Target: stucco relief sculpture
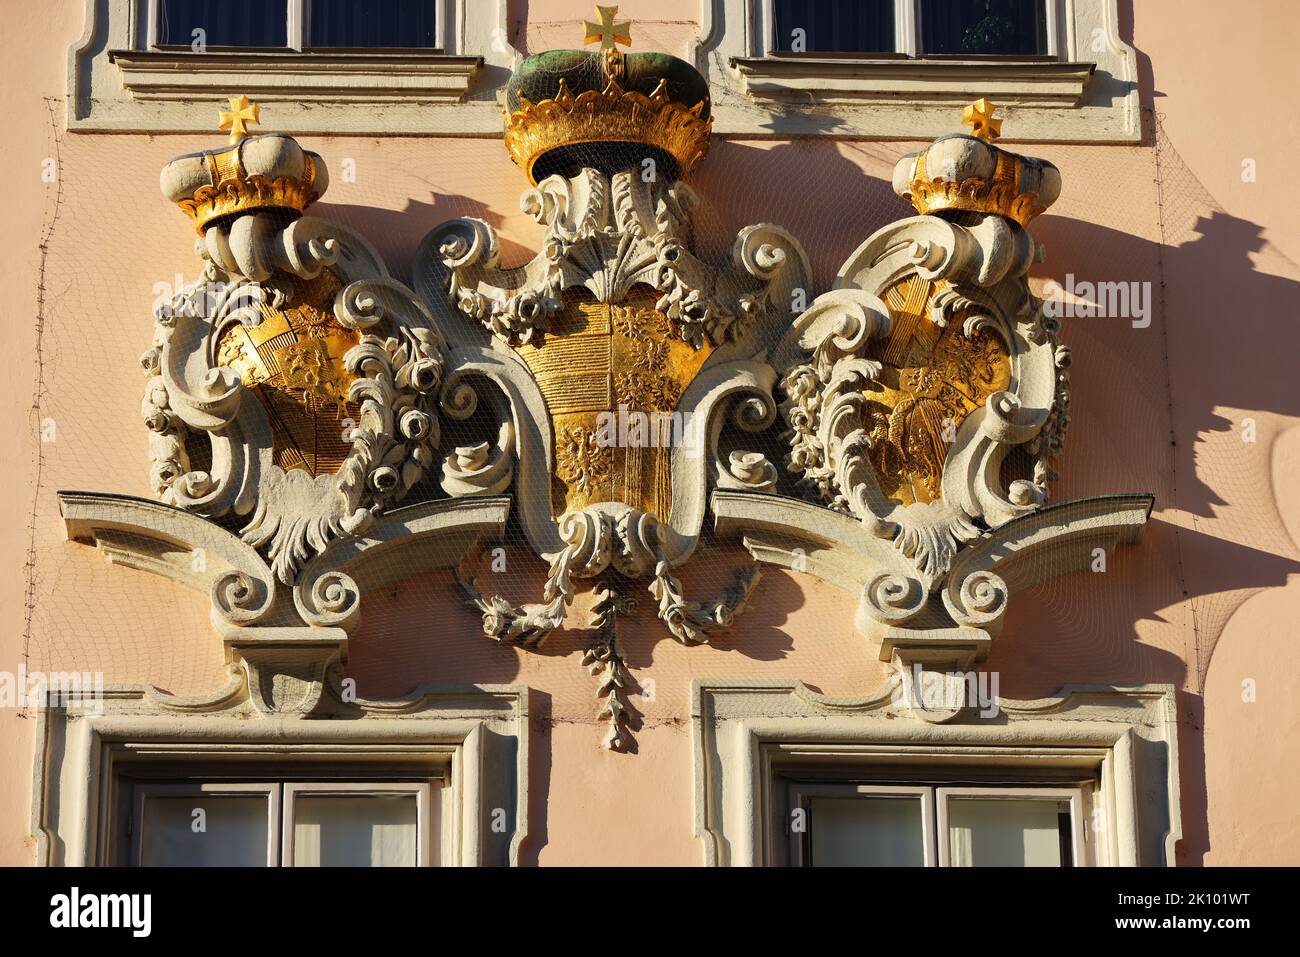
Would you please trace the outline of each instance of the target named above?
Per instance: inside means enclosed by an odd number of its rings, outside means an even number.
[[[689,65],[668,55],[623,53],[627,25],[589,24],[601,51],[552,51],[522,60],[508,86],[504,145],[530,181],[520,204],[545,230],[538,254],[519,268],[502,268],[497,234],[482,220],[458,219],[435,227],[415,253],[413,289],[393,279],[365,238],[304,212],[328,184],[324,160],[284,134],[246,136],[257,109],[238,97],[223,115],[227,146],[178,158],[163,169],[162,191],[195,222],[203,274],[160,311],[144,362],[154,504],[122,496],[64,493],[69,536],[94,542],[112,558],[210,591],[215,625],[230,649],[232,685],[218,696],[266,713],[309,715],[323,707],[367,593],[426,568],[453,568],[488,638],[533,650],[564,623],[582,580],[596,594],[584,663],[597,677],[609,748],[629,747],[634,680],[618,648],[618,619],[646,606],[686,645],[718,639],[755,597],[762,563],[816,575],[859,596],[856,628],[894,671],[899,713],[933,722],[957,715],[962,672],[985,658],[1015,591],[1086,565],[1094,553],[1137,538],[1151,498],[1126,494],[1049,505],[1050,484],[1068,421],[1068,352],[1026,278],[1044,253],[1025,228],[1061,191],[1055,166],[995,146],[999,123],[986,100],[967,109],[972,134],[952,134],[898,163],[893,184],[919,215],[878,229],[842,265],[832,289],[816,296],[805,251],[788,232],[764,223],[741,229],[723,265],[698,257],[688,227],[700,201],[685,179],[708,153],[711,105],[705,80]],[[503,535],[509,510],[548,573],[537,601],[516,605],[476,583],[469,558]],[[688,598],[676,574],[706,533],[740,543],[754,559],[719,596]],[[943,700],[919,692],[919,674],[938,678]],[[182,712],[228,707],[213,702],[176,702]],[[467,444],[442,441],[452,423]]]

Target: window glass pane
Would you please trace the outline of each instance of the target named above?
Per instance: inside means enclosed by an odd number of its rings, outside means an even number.
[[[162,44],[193,46],[198,38],[208,47],[287,47],[287,0],[162,0],[159,4],[158,42]],[[203,30],[197,38],[194,30]]]
[[[1071,833],[1068,801],[1026,799],[1022,800],[950,797],[948,801],[950,859],[952,866],[1043,866],[1056,867],[1069,865]]]
[[[893,52],[895,48],[894,19],[894,0],[773,0],[773,33],[774,49],[784,51],[796,50],[795,38],[802,35],[804,52],[844,52],[867,53]]]
[[[417,848],[418,816],[417,797],[413,794],[362,796],[299,792],[295,797],[294,866],[416,866],[418,862]]]
[[[195,794],[182,796],[145,796],[142,818],[140,862],[142,866],[266,866],[268,862],[268,799],[267,795],[227,796]]]
[[[309,21],[310,25],[309,44],[314,47],[387,47],[432,48],[436,46],[435,19],[436,0],[310,0]]]
[[[924,866],[922,810],[920,798],[864,797],[845,798],[814,797],[811,802],[811,863],[815,866]]]
[[[921,54],[1020,55],[1047,54],[1045,0],[922,0],[921,9]]]

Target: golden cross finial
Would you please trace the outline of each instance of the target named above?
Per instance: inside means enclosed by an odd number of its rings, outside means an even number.
[[[963,124],[971,127],[973,135],[990,142],[1000,136],[1000,132],[1003,121],[992,116],[997,107],[986,98],[982,98],[965,107],[963,113]]]
[[[619,7],[597,5],[596,10],[600,19],[599,23],[585,21],[585,32],[584,45],[599,41],[603,51],[616,49],[616,44],[631,45],[630,21],[613,22]]]
[[[219,116],[219,129],[230,131],[229,144],[234,146],[248,136],[246,123],[260,124],[260,106],[249,101],[246,95],[242,95],[229,97],[230,110],[221,110]]]

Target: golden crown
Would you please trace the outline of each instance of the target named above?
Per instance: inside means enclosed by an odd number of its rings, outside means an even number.
[[[229,98],[230,109],[220,112],[220,129],[231,131],[227,147],[178,157],[163,168],[160,178],[161,191],[192,219],[200,236],[212,222],[254,210],[273,209],[300,214],[326,191],[327,173],[319,155],[302,149],[294,139],[286,134],[248,135],[247,124],[260,122],[260,108],[243,96]]]
[[[585,43],[602,42],[600,54],[576,50],[554,50],[526,58],[512,75],[506,95],[505,144],[511,156],[534,184],[552,172],[573,170],[585,164],[615,173],[627,159],[626,144],[636,144],[676,165],[678,175],[686,175],[696,167],[708,151],[712,123],[707,83],[693,67],[677,58],[657,53],[628,54],[617,49],[617,43],[631,43],[631,23],[613,21],[618,7],[597,7],[600,23],[585,22]]]
[[[1061,185],[1059,170],[1050,162],[1009,152],[992,143],[1000,134],[1002,120],[994,117],[995,106],[985,98],[965,107],[963,122],[972,127],[972,134],[953,134],[938,138],[926,149],[903,157],[895,167],[894,188],[897,194],[910,201],[916,210],[923,215],[947,211],[962,211],[1000,215],[1013,220],[1023,226],[1051,206],[1059,196]]]

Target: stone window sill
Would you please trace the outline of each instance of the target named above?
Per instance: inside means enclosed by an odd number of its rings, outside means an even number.
[[[390,134],[398,129],[411,133],[473,132],[500,129],[500,111],[495,100],[472,99],[471,91],[484,63],[482,57],[420,52],[193,52],[111,50],[107,59],[118,69],[124,97],[116,104],[104,104],[98,115],[73,124],[74,128],[150,132],[200,132],[213,130],[212,112],[198,106],[222,103],[227,96],[241,93],[262,104],[274,106],[273,127],[307,133]],[[357,105],[383,107],[382,111],[356,109]]]
[[[1072,63],[1040,58],[1015,59],[877,58],[772,55],[761,57],[731,58],[730,63],[743,80],[745,92],[756,99],[871,104],[905,104],[917,107],[963,105],[982,96],[1010,105],[1075,108],[1081,101],[1096,66],[1091,63]]]
[[[110,60],[121,70],[124,86],[136,99],[169,101],[222,96],[237,85],[240,92],[260,101],[285,100],[370,103],[460,101],[469,91],[472,79],[483,63],[481,57],[423,53],[255,52],[211,52],[207,53],[115,50],[110,52]]]
[[[984,96],[995,102],[1005,123],[1003,134],[1008,142],[1130,143],[1140,141],[1141,129],[1135,83],[1123,80],[1093,63],[1055,59],[857,57],[777,54],[765,56],[728,58],[729,67],[713,78],[723,95],[715,89],[714,132],[727,137],[787,137],[824,136],[861,139],[922,141],[961,130],[961,107]]]

